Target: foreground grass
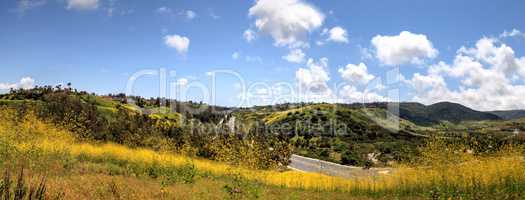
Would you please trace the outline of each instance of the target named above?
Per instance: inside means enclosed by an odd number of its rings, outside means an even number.
[[[445,199],[450,198],[473,199],[522,199],[525,194],[525,166],[520,152],[513,148],[502,151],[500,156],[482,157],[454,151],[440,143],[432,144],[424,156],[428,162],[425,166],[417,168],[405,166],[400,166],[393,175],[349,180],[317,174],[288,171],[284,172],[255,170],[204,160],[191,158],[166,152],[158,152],[147,149],[132,148],[110,143],[98,144],[79,142],[68,132],[36,119],[33,115],[18,116],[11,110],[0,110],[0,156],[2,160],[0,168],[15,170],[20,166],[28,167],[33,174],[44,174],[48,176],[48,193],[70,199],[163,199],[179,198],[186,199],[221,199],[228,198],[299,199],[400,198],[416,199],[421,198]]]

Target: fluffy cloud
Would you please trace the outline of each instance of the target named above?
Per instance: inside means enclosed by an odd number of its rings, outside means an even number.
[[[17,83],[0,83],[0,90],[16,89],[20,88],[27,89],[33,88],[34,86],[35,80],[30,77],[24,77]]]
[[[255,25],[259,31],[270,35],[274,40],[274,44],[277,46],[301,47],[308,46],[306,39],[308,33],[313,30],[319,28],[323,23],[324,19],[324,15],[314,7],[300,0],[258,0],[249,10],[249,14],[251,17],[255,17]]]
[[[368,102],[389,101],[389,98],[383,96],[378,93],[379,91],[383,91],[384,87],[379,81],[372,83],[371,81],[375,76],[368,73],[366,67],[363,63],[356,65],[349,64],[344,68],[339,69],[339,71],[344,80],[348,81],[348,84],[343,84],[332,90],[328,85],[330,78],[328,70],[328,58],[322,58],[317,62],[310,58],[306,63],[306,67],[297,69],[295,76],[298,86],[298,95],[300,101],[313,101],[350,103],[351,102]],[[361,84],[367,83],[369,85],[356,85],[356,83]]]
[[[364,63],[360,63],[357,65],[351,64],[347,64],[345,68],[341,68],[338,70],[341,76],[341,78],[347,82],[347,84],[340,87],[337,93],[338,97],[341,102],[350,103],[356,102],[360,103],[373,102],[377,102],[388,101],[389,99],[377,93],[378,92],[383,90],[384,88],[379,79],[376,79],[374,75],[370,74],[367,69],[367,67]],[[375,80],[377,81],[371,81],[375,79]]]
[[[495,38],[481,38],[472,49],[463,47],[458,50],[454,61],[450,64],[442,62],[432,66],[428,70],[426,75],[422,75],[418,73],[414,74],[410,80],[405,81],[414,87],[416,92],[414,100],[426,103],[433,103],[441,101],[450,101],[457,102],[475,109],[484,110],[521,109],[525,107],[525,102],[522,100],[525,95],[525,86],[523,82],[517,83],[514,81],[525,77],[525,57],[516,58],[513,49],[505,44],[499,43]],[[445,80],[446,78],[451,79],[457,79],[460,84],[457,89],[450,89]]]
[[[84,10],[93,10],[98,8],[99,6],[99,0],[66,0],[67,2],[67,9]]]
[[[378,102],[382,102],[389,101],[389,99],[375,92],[370,91],[366,89],[362,90],[364,91],[360,91],[354,86],[350,85],[346,85],[340,90],[339,91],[339,97],[342,102],[351,103],[357,102],[360,103]]]
[[[367,66],[363,63],[361,63],[357,65],[352,64],[348,64],[345,68],[341,68],[338,70],[344,80],[351,82],[351,83],[366,84],[375,78],[375,76],[371,74],[369,74],[367,70]]]
[[[13,89],[17,88],[17,84],[15,83],[0,83],[0,90],[6,90]]]
[[[168,46],[172,48],[175,48],[179,54],[183,54],[187,52],[189,47],[190,41],[187,37],[176,35],[168,35],[164,37],[165,43]]]
[[[459,53],[465,54],[469,56],[474,57],[478,60],[485,62],[493,66],[496,70],[505,74],[509,76],[517,73],[523,77],[525,77],[524,58],[520,59],[516,58],[513,49],[505,44],[501,44],[500,46],[496,46],[497,40],[492,38],[488,38],[484,37],[477,42],[475,48],[466,48],[464,47],[460,48]]]
[[[301,91],[307,94],[322,95],[327,95],[332,93],[327,83],[330,79],[328,69],[328,58],[322,58],[317,62],[310,58],[307,62],[307,68],[299,68],[296,72],[295,76]]]
[[[376,56],[383,64],[388,65],[415,64],[422,64],[425,59],[430,58],[434,58],[438,55],[438,51],[434,48],[430,40],[428,40],[427,36],[422,34],[414,34],[407,31],[402,31],[399,35],[393,36],[386,36],[378,35],[374,37],[371,41],[376,50]]]
[[[513,37],[525,37],[525,33],[521,32],[521,31],[516,29],[512,29],[512,31],[507,31],[505,30],[501,35],[500,33],[500,38]]]
[[[24,77],[20,80],[19,85],[19,87],[25,89],[29,89],[34,87],[34,83],[35,83],[34,79],[33,79],[30,77]]]
[[[427,89],[434,88],[434,89],[439,88],[441,92],[441,90],[446,88],[446,84],[444,78],[437,74],[422,75],[418,73],[414,73],[412,79],[408,80],[403,80],[403,82],[405,82],[409,84],[413,87],[414,87],[416,91],[419,94],[426,91]]]
[[[243,34],[243,38],[248,42],[250,42],[256,39],[256,35],[254,31],[250,29],[246,29],[248,30],[245,30]]]
[[[283,55],[283,59],[287,60],[289,62],[296,63],[300,63],[304,62],[304,58],[305,56],[304,52],[300,49],[294,49],[290,51],[288,55],[284,56]]]
[[[345,43],[348,43],[347,32],[346,30],[339,26],[336,26],[327,31],[328,36],[327,40],[329,41]]]

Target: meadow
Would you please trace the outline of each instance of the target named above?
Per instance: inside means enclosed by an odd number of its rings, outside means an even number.
[[[221,199],[225,198],[240,199],[374,199],[378,198],[389,199],[523,199],[525,194],[525,168],[522,147],[508,145],[491,155],[475,155],[459,144],[451,144],[438,140],[429,140],[421,150],[421,156],[412,162],[396,165],[393,174],[376,177],[368,177],[356,179],[347,179],[297,171],[257,170],[237,165],[228,164],[165,151],[156,151],[146,148],[134,148],[114,143],[79,140],[74,134],[59,126],[38,118],[30,112],[22,114],[11,108],[1,107],[0,112],[0,170],[17,174],[24,168],[27,185],[37,185],[43,176],[46,181],[45,199],[170,199],[174,198],[191,199]],[[6,181],[2,181],[0,189],[6,187]],[[9,190],[0,190],[6,194]]]

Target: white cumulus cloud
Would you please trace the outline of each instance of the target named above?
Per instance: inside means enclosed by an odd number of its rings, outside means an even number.
[[[25,89],[30,89],[34,87],[35,83],[34,79],[30,77],[24,77],[17,83],[0,83],[0,90],[16,89],[20,88]]]
[[[327,82],[330,80],[328,69],[328,58],[322,58],[317,62],[310,58],[308,60],[305,68],[299,68],[296,72],[295,76],[301,91],[307,93],[317,94],[321,95],[326,94],[330,94],[331,92]]]
[[[168,35],[164,37],[165,44],[170,47],[173,48],[175,48],[179,54],[183,54],[187,52],[190,44],[190,39],[186,37],[178,35],[174,34],[176,35]]]
[[[0,90],[4,90],[15,89],[17,88],[17,84],[15,83],[0,83]]]
[[[347,83],[339,88],[337,92],[338,97],[341,102],[350,103],[357,103],[380,102],[389,101],[389,98],[382,95],[378,93],[384,90],[385,86],[382,84],[380,79],[375,79],[375,76],[369,73],[367,67],[364,63],[360,63],[356,65],[354,64],[347,64],[344,68],[339,68],[338,72],[340,73],[341,77]]]
[[[66,0],[67,4],[67,9],[84,10],[93,10],[98,8],[99,6],[99,0]]]
[[[351,64],[347,64],[345,68],[341,68],[338,70],[344,80],[354,83],[362,84],[366,84],[375,78],[375,76],[371,74],[368,73],[367,67],[364,63],[360,63],[357,65]]]
[[[402,31],[399,35],[391,36],[386,36],[378,35],[371,39],[371,43],[375,48],[376,52],[376,56],[383,64],[388,65],[415,64],[422,64],[425,59],[434,58],[438,55],[438,51],[433,46],[431,42],[426,35],[420,34],[414,34],[407,31]]]
[[[506,31],[506,30],[502,33],[500,34],[500,38],[513,37],[525,37],[525,33],[521,32],[522,31],[515,29],[510,30],[512,31]]]
[[[525,106],[523,99],[525,96],[525,84],[522,82],[514,82],[520,78],[525,78],[525,57],[516,57],[511,47],[497,41],[497,39],[484,37],[477,41],[476,46],[471,48],[462,47],[457,52],[455,59],[449,64],[442,62],[431,66],[428,70],[426,76],[418,73],[413,75],[411,79],[405,81],[414,87],[416,92],[413,100],[425,103],[433,103],[441,101],[450,101],[460,103],[475,109],[482,110],[492,110],[523,109]],[[449,88],[445,79],[457,80],[460,84],[458,88]]]
[[[249,16],[254,17],[255,19],[255,25],[260,32],[270,35],[274,40],[274,44],[277,46],[303,47],[308,45],[306,38],[309,32],[322,26],[325,16],[313,6],[300,0],[258,0],[249,10]]]
[[[248,29],[244,31],[243,34],[243,38],[248,42],[250,42],[256,39],[256,34],[253,30],[249,29]]]
[[[344,43],[348,43],[348,40],[347,31],[343,28],[339,26],[337,26],[332,28],[328,31],[327,32],[328,36],[327,40],[330,41]]]
[[[351,103],[363,103],[378,102],[382,102],[389,101],[389,98],[383,96],[373,91],[370,91],[366,89],[359,91],[355,86],[351,85],[345,85],[339,91],[339,97],[342,102]]]
[[[300,63],[304,62],[305,54],[301,49],[292,49],[294,50],[290,50],[289,54],[285,56],[281,57],[284,59],[288,61],[288,62],[295,63]]]

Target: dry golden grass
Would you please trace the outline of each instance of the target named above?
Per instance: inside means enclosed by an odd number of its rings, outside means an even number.
[[[232,198],[222,188],[229,181],[218,179],[199,179],[193,184],[183,184],[179,183],[163,186],[158,180],[150,179],[139,179],[131,177],[121,176],[113,176],[101,174],[83,174],[81,175],[73,175],[65,177],[55,177],[48,179],[48,190],[49,194],[59,194],[64,199],[194,199],[198,200],[205,199],[227,199]],[[335,199],[347,200],[350,199],[372,199],[367,197],[352,197],[345,193],[329,193],[316,191],[296,190],[284,188],[261,186],[259,199]],[[250,197],[241,197],[238,199],[254,199]]]

